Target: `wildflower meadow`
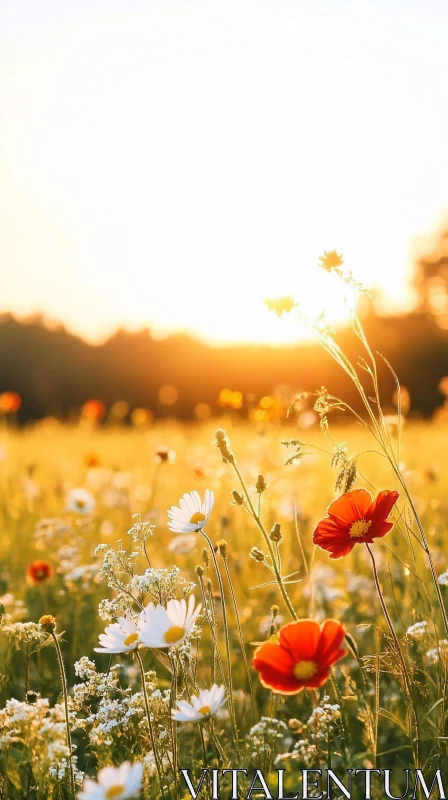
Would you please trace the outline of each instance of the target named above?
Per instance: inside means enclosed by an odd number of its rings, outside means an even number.
[[[71,424],[49,418],[20,429],[14,422],[20,398],[12,390],[0,399],[0,488],[1,560],[0,583],[0,796],[6,800],[124,800],[128,798],[347,797],[348,775],[370,774],[373,797],[427,796],[435,773],[447,763],[448,600],[446,423],[408,418],[409,399],[392,364],[386,364],[396,383],[394,397],[384,396],[379,375],[386,361],[366,337],[357,309],[363,290],[336,251],[324,252],[319,265],[344,293],[358,350],[357,358],[348,357],[323,314],[305,321],[322,347],[356,389],[361,412],[333,393],[323,373],[320,385],[289,396],[256,399],[248,414],[240,413],[241,397],[236,389],[223,390],[222,414],[188,423],[172,418],[155,420],[142,408],[127,425],[94,398]],[[297,297],[269,298],[265,314],[305,318]],[[309,776],[306,770],[334,775],[332,787]],[[357,797],[369,796],[364,782]]]

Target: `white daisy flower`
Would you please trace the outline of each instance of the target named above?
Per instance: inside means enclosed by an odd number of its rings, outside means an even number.
[[[226,701],[225,692],[225,686],[214,684],[210,689],[202,690],[198,696],[194,695],[191,698],[191,703],[184,701],[178,701],[176,709],[172,709],[172,718],[181,722],[201,722],[215,715]]]
[[[85,515],[92,513],[95,507],[95,500],[92,494],[87,490],[83,488],[75,488],[68,494],[66,506],[69,511],[73,511]]]
[[[141,614],[138,625],[132,621],[124,617],[119,617],[116,623],[111,624],[105,628],[105,633],[99,635],[99,642],[101,647],[94,648],[95,652],[104,653],[121,653],[135,650],[141,642],[139,628],[145,620]]]
[[[124,800],[135,797],[142,787],[143,764],[139,763],[130,764],[127,760],[118,768],[111,766],[103,768],[98,774],[98,783],[89,779],[85,779],[82,791],[77,796],[79,800]]]
[[[171,531],[178,533],[189,533],[200,530],[205,526],[209,519],[213,506],[215,497],[212,491],[206,489],[204,499],[202,502],[198,492],[185,493],[179,502],[179,507],[173,506],[167,512],[169,519],[168,526]]]
[[[188,601],[188,607],[185,599],[179,600],[171,599],[167,604],[166,608],[159,604],[155,606],[152,602],[147,606],[141,616],[140,638],[142,645],[151,648],[167,648],[179,646],[192,631],[196,619],[201,609],[201,603],[195,609],[195,597],[191,595]]]

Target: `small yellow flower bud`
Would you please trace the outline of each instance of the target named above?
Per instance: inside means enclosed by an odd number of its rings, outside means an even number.
[[[200,577],[204,574],[204,568],[202,565],[198,565],[195,567],[195,571],[199,578]]]
[[[39,618],[39,623],[44,630],[48,633],[52,633],[56,627],[56,620],[54,616],[47,614]]]
[[[256,485],[256,489],[259,494],[263,493],[267,488],[267,484],[266,483],[263,475],[259,475],[257,481]]]
[[[263,562],[265,559],[265,555],[262,550],[261,550],[257,547],[253,547],[250,552],[249,557],[258,562]]]
[[[210,559],[209,560],[209,555],[208,550],[204,548],[202,552],[202,558],[204,563],[206,567],[208,567]]]
[[[280,610],[278,605],[275,604],[271,606],[271,612],[274,620],[276,618]]]
[[[207,589],[210,593],[212,590],[212,583],[210,579],[208,579],[207,582]]]
[[[217,542],[217,546],[219,550],[220,555],[225,559],[227,556],[227,544],[226,540],[222,539],[221,539]]]
[[[229,444],[224,430],[218,429],[216,432],[216,445],[220,451],[222,456],[225,463],[233,463],[234,459],[233,455],[229,449]]]
[[[244,501],[243,497],[241,495],[237,490],[233,490],[232,492],[233,500],[235,504],[242,505]]]
[[[282,539],[283,537],[279,523],[275,523],[268,537],[272,540],[271,541],[279,543]]]

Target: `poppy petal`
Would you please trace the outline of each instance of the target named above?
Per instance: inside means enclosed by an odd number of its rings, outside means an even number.
[[[257,670],[264,665],[273,668],[279,673],[286,675],[291,674],[296,662],[288,650],[273,642],[265,642],[254,652],[253,665]]]
[[[367,543],[372,543],[376,538],[380,538],[386,535],[394,526],[394,522],[385,522],[380,525],[372,525],[372,526],[368,534],[357,541]]]
[[[345,527],[349,526],[355,521],[364,518],[372,503],[372,498],[369,492],[365,489],[358,489],[346,493],[331,503],[327,509],[327,514],[337,521],[341,525]]]
[[[312,660],[317,650],[321,633],[320,626],[317,621],[309,619],[303,619],[284,625],[280,631],[279,636],[279,640],[281,647],[287,649],[291,656],[294,664],[303,660]]]
[[[373,525],[380,525],[386,521],[399,497],[399,493],[397,491],[383,490],[378,495],[375,501],[371,505],[366,514],[366,518],[372,521]]]
[[[341,653],[345,655],[346,650],[341,650],[340,646],[345,637],[346,629],[342,624],[334,620],[326,620],[322,628],[318,647],[316,657],[320,664],[324,664],[330,666],[342,657]]]

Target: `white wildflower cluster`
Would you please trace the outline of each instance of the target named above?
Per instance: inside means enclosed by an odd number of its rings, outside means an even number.
[[[437,664],[441,660],[448,660],[448,639],[442,639],[437,646],[431,649],[426,652],[426,657],[429,663],[433,664]]]
[[[438,580],[439,584],[444,586],[448,585],[448,568],[446,571],[439,576]]]
[[[73,528],[60,518],[44,518],[37,523],[34,530],[34,536],[35,540],[38,545],[46,546],[54,541],[60,542],[63,538],[68,538],[74,533]]]
[[[146,726],[144,698],[141,691],[136,692],[129,686],[124,688],[120,685],[119,676],[121,665],[113,665],[108,673],[97,672],[95,663],[85,656],[75,663],[75,672],[84,682],[74,686],[70,703],[71,708],[77,713],[74,727],[84,730],[101,763],[105,763],[111,759],[116,740],[119,737],[121,746],[126,747],[132,752],[141,747],[142,726]],[[151,718],[156,721],[163,720],[162,734],[169,718],[170,696],[169,690],[161,691],[156,688],[156,675],[152,671],[145,674]]]
[[[417,640],[422,639],[427,635],[427,621],[421,621],[415,623],[408,628],[406,632],[406,635]]]
[[[276,759],[276,763],[290,761],[298,762],[298,765],[304,768],[315,766],[319,751],[322,744],[336,737],[339,733],[339,725],[341,717],[340,705],[329,703],[329,696],[324,696],[322,704],[314,708],[305,726],[296,720],[290,720],[290,728],[301,734],[307,729],[307,738],[302,738],[295,743],[291,751],[280,754]]]
[[[321,739],[328,740],[328,736],[333,734],[341,717],[340,706],[337,704],[331,704],[328,702],[330,698],[325,696],[322,704],[313,709],[313,711],[307,722],[307,725],[314,741]]]
[[[318,747],[307,739],[302,739],[295,743],[292,751],[283,753],[277,756],[275,764],[278,764],[283,762],[292,761],[297,762],[304,768],[314,767],[317,762],[319,754],[318,751]]]
[[[14,622],[0,625],[0,631],[14,646],[19,647],[24,644],[33,646],[33,649],[37,649],[47,641],[48,635],[42,629],[38,623],[30,622]]]
[[[16,599],[12,593],[7,593],[0,597],[0,617],[3,624],[9,624],[21,621],[27,617],[29,612],[23,601],[24,600]]]
[[[102,554],[103,562],[99,573],[101,578],[106,578],[109,586],[115,589],[123,588],[124,584],[120,576],[124,575],[133,576],[135,572],[135,564],[136,560],[139,555],[138,551],[128,553],[124,547],[122,540],[118,540],[116,549],[106,544],[101,544],[96,547],[95,551],[95,555]]]
[[[146,521],[142,521],[141,515],[137,514],[133,516],[134,522],[133,526],[129,529],[128,533],[132,538],[135,543],[139,542],[144,544],[149,537],[153,535],[155,527],[154,525]]]
[[[186,597],[190,595],[195,589],[195,584],[181,576],[180,570],[176,565],[169,569],[156,569],[150,568],[146,569],[143,575],[134,575],[129,584],[129,588],[133,594],[148,594],[158,602],[164,605],[171,599],[179,595]]]
[[[27,750],[29,759],[33,764],[33,778],[40,793],[50,796],[50,790],[59,780],[61,771],[65,776],[68,766],[69,753],[66,742],[65,712],[62,703],[50,708],[49,700],[38,695],[33,703],[22,702],[15,699],[7,700],[4,708],[0,710],[0,751],[8,756],[8,751],[19,743],[21,748]],[[82,782],[84,775],[75,769],[78,782]],[[72,725],[74,715],[70,714]],[[76,766],[76,756],[72,757]]]
[[[72,694],[70,699],[71,707],[77,711],[88,710],[90,703],[93,698],[109,698],[117,692],[119,682],[117,673],[120,669],[120,665],[113,665],[107,673],[98,672],[94,662],[83,656],[79,661],[75,662],[75,674],[83,680],[83,683],[77,684],[73,687]]]
[[[115,598],[101,600],[98,606],[98,614],[101,619],[105,621],[113,620],[129,614],[133,610],[135,603],[135,599],[124,592],[118,592]]]
[[[68,782],[70,774],[70,765],[67,758],[62,758],[60,762],[55,766],[50,766],[49,771],[50,776],[56,784],[64,781]],[[84,773],[76,768],[76,761],[73,765],[73,772],[75,784],[81,786],[84,780]],[[71,760],[75,762],[75,757]]]
[[[261,720],[250,729],[249,735],[250,745],[252,749],[251,756],[251,760],[254,765],[270,763],[276,755],[281,747],[289,746],[290,740],[290,732],[287,725],[282,721],[275,718],[265,717],[261,717]]]

